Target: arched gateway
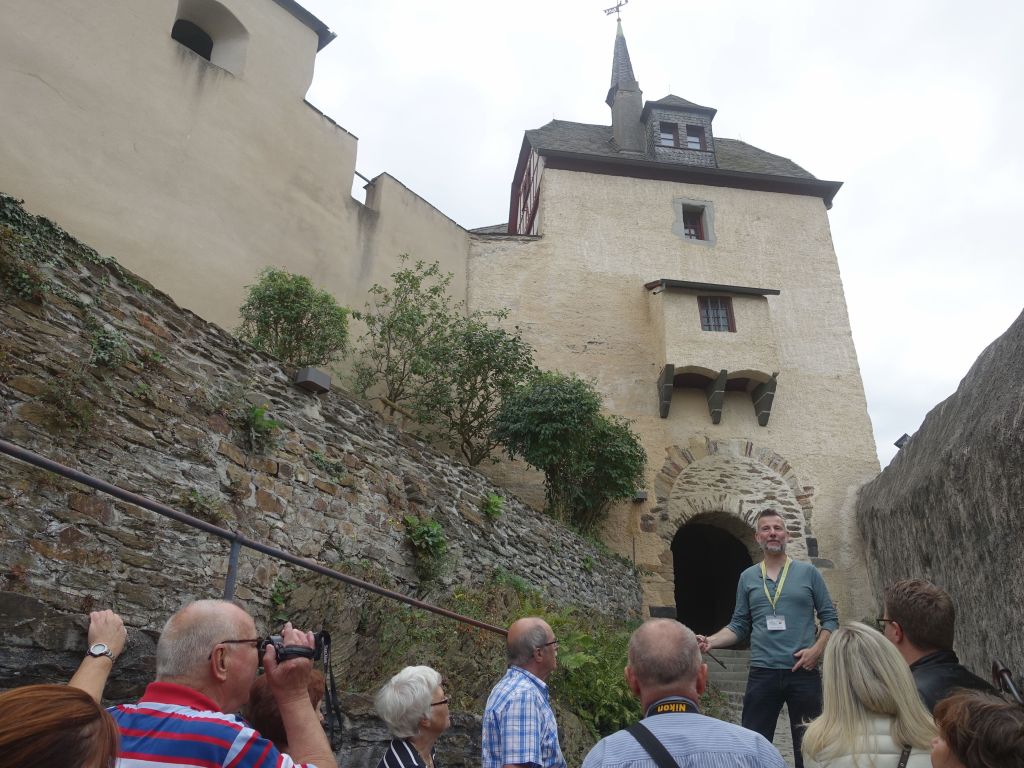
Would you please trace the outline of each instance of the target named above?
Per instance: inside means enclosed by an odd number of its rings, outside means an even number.
[[[674,583],[674,605],[651,605],[652,616],[674,616],[697,632],[713,632],[728,622],[734,608],[736,586],[740,572],[761,557],[754,539],[754,520],[761,509],[770,508],[778,512],[785,521],[791,538],[788,550],[793,559],[807,560],[818,556],[816,540],[810,535],[813,489],[802,485],[784,457],[744,440],[705,440],[684,449],[672,445],[656,481],[657,503],[641,522],[643,529],[657,534],[665,542],[662,575]]]

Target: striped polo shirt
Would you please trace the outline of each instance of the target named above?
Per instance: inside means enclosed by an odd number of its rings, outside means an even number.
[[[121,742],[116,768],[169,768],[180,766],[203,768],[293,768],[298,765],[287,755],[281,754],[274,746],[239,717],[221,712],[213,701],[192,688],[172,683],[154,682],[148,686],[141,700],[134,704],[119,705],[108,709],[118,725]],[[305,768],[316,768],[308,763]]]

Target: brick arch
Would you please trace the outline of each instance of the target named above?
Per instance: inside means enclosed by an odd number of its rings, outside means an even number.
[[[767,448],[760,448],[747,439],[715,440],[692,440],[689,447],[669,446],[666,450],[667,456],[655,480],[656,503],[640,522],[643,530],[656,533],[669,545],[681,527],[695,518],[716,513],[724,513],[737,518],[752,528],[755,514],[766,506],[777,509],[786,522],[792,538],[790,549],[794,557],[802,559],[817,555],[816,545],[811,536],[811,520],[813,509],[813,488],[803,484],[784,457]]]

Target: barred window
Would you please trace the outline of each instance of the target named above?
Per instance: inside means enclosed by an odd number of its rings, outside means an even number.
[[[731,297],[698,297],[699,310],[702,330],[718,332],[735,332],[736,329],[732,306]]]

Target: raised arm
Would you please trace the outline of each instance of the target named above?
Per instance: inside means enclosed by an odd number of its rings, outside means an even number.
[[[68,684],[85,691],[91,695],[97,702],[101,702],[105,685],[116,659],[124,648],[128,636],[121,617],[110,610],[90,612],[90,624],[88,632],[88,652]]]
[[[337,768],[335,758],[317,713],[310,701],[308,690],[308,678],[313,665],[309,659],[297,658],[278,664],[276,660],[276,652],[272,645],[268,645],[264,657],[264,668],[278,707],[287,736],[289,756],[297,763],[311,763],[320,768]],[[281,632],[284,645],[302,645],[312,648],[314,644],[313,633],[294,629],[289,621]]]

